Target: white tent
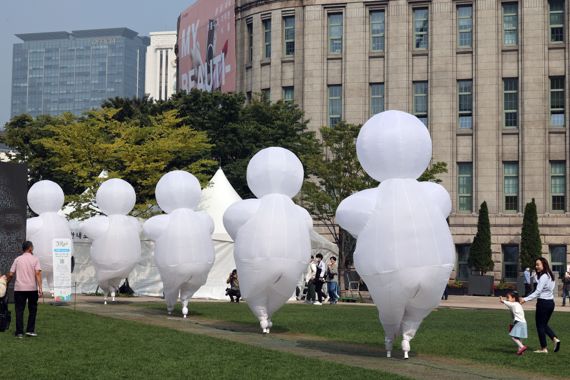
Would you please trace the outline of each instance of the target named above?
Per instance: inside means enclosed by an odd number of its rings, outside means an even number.
[[[229,206],[241,198],[230,184],[221,168],[219,168],[206,187],[202,191],[202,199],[197,209],[207,212],[212,218],[215,226],[213,236],[215,251],[215,262],[209,274],[206,284],[195,293],[194,298],[225,299],[226,280],[230,273],[236,267],[233,255],[233,242],[223,225],[223,214]],[[136,294],[143,295],[158,296],[162,295],[162,284],[158,270],[153,259],[154,243],[143,237],[142,244],[142,258],[133,271],[129,276],[129,284]],[[74,273],[74,280],[77,284],[77,291],[81,293],[88,293],[95,292],[97,286],[94,269],[91,264],[89,255],[90,241],[81,236],[74,235],[74,252],[76,265]],[[336,245],[330,242],[313,230],[311,236],[313,253],[322,253],[324,257],[338,252]]]

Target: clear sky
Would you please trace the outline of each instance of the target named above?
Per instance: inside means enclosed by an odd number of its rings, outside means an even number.
[[[10,118],[11,81],[12,59],[12,45],[20,41],[13,34],[24,33],[43,32],[122,27],[127,27],[137,32],[141,35],[147,35],[151,32],[175,30],[178,15],[196,0],[0,0],[0,130]]]

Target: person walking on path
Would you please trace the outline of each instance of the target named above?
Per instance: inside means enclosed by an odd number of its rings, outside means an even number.
[[[16,329],[15,336],[22,339],[24,335],[23,324],[23,319],[25,307],[27,301],[29,314],[27,324],[26,335],[32,337],[38,336],[35,332],[35,326],[37,311],[38,298],[43,295],[42,288],[42,284],[41,269],[39,259],[33,255],[33,244],[29,241],[25,241],[22,246],[23,253],[15,259],[7,276],[7,282],[10,282],[15,275],[16,279],[14,293],[16,316]]]
[[[506,300],[501,297],[498,300],[505,305],[511,312],[513,319],[509,329],[509,334],[518,347],[516,354],[520,356],[527,350],[527,346],[522,343],[522,339],[526,339],[528,336],[526,319],[525,318],[524,311],[520,302],[519,296],[517,292],[509,292],[506,296]]]
[[[563,283],[562,294],[562,306],[566,306],[566,298],[570,298],[570,268],[568,268],[568,269],[564,274],[562,278]]]
[[[524,273],[524,282],[525,292],[524,296],[528,296],[531,292],[532,288],[532,284],[531,277],[530,268],[526,267]]]
[[[558,352],[560,348],[560,341],[555,332],[547,325],[553,313],[555,306],[553,292],[555,285],[554,277],[548,262],[545,258],[540,257],[536,260],[535,265],[538,278],[538,283],[535,291],[521,300],[521,304],[537,298],[535,318],[537,331],[539,339],[542,348],[533,352],[538,353],[548,353],[546,338],[546,334],[554,341],[554,352]]]
[[[311,304],[315,301],[315,278],[317,267],[317,262],[313,255],[311,256],[311,260],[308,265],[305,279],[307,284],[307,293],[306,297],[305,302]]]

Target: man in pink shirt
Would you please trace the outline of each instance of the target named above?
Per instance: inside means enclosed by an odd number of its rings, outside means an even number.
[[[42,286],[41,269],[39,259],[33,255],[33,244],[29,241],[25,241],[22,246],[23,254],[19,256],[15,259],[7,276],[7,283],[16,275],[16,280],[14,290],[15,305],[16,313],[16,337],[23,338],[24,334],[23,329],[23,315],[27,301],[28,305],[29,314],[26,332],[26,335],[33,337],[38,336],[35,332],[35,324],[37,309],[38,299],[42,294]]]

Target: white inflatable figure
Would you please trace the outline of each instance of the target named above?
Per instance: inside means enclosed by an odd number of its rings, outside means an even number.
[[[300,191],[303,180],[303,168],[299,159],[291,152],[283,148],[271,147],[260,151],[250,161],[247,168],[247,178],[248,186],[258,199],[250,199],[234,203],[224,214],[224,226],[234,241],[234,253],[241,293],[254,315],[258,318],[263,333],[269,333],[272,326],[272,316],[294,293],[299,277],[306,270],[310,257],[311,247],[310,234],[312,219],[306,210],[294,204],[291,198]]]
[[[42,272],[46,277],[50,291],[53,297],[53,266],[52,251],[53,239],[59,238],[66,239],[71,239],[71,231],[68,222],[66,218],[58,214],[64,203],[64,194],[62,189],[57,183],[47,180],[43,180],[34,184],[27,193],[28,204],[31,210],[39,216],[27,219],[26,230],[26,239],[30,241],[34,244],[34,253],[40,261]]]
[[[215,256],[213,243],[211,236],[214,230],[214,222],[207,213],[194,211],[200,201],[201,191],[199,181],[190,173],[183,171],[173,171],[162,176],[155,189],[156,200],[161,209],[168,214],[155,216],[147,220],[143,226],[144,233],[155,242],[154,258],[163,281],[165,298],[168,313],[171,314],[179,296],[183,304],[183,317],[187,317],[189,300],[198,289],[206,283],[208,274],[214,262]]]
[[[122,280],[127,277],[141,257],[141,247],[140,238],[141,226],[137,219],[127,215],[133,208],[136,202],[136,195],[132,186],[127,182],[121,179],[110,179],[101,184],[96,194],[96,202],[98,207],[106,216],[101,215],[90,218],[83,222],[80,227],[81,232],[92,240],[91,251],[91,259],[95,268],[98,285],[104,291],[104,303],[107,304],[107,297],[110,292],[113,301],[115,301],[115,294]]]
[[[357,139],[357,156],[364,170],[373,178],[381,182],[377,188],[361,191],[343,200],[336,211],[336,219],[340,226],[352,234],[357,240],[354,261],[355,268],[364,280],[379,311],[379,318],[385,332],[385,341],[387,356],[391,356],[393,341],[398,334],[402,334],[402,349],[407,360],[411,340],[425,317],[438,305],[455,262],[453,241],[446,219],[452,209],[448,192],[438,184],[416,180],[426,169],[431,159],[432,147],[428,130],[422,122],[412,115],[399,111],[386,111],[372,117],[362,128]]]

